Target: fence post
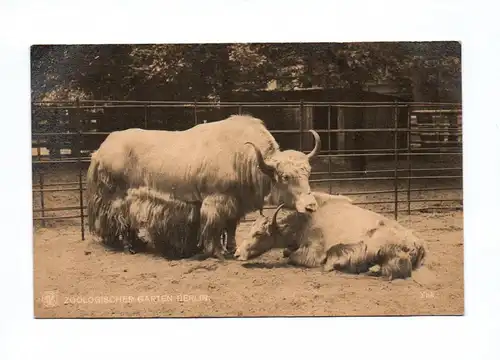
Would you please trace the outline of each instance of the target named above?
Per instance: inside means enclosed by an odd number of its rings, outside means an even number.
[[[46,226],[45,220],[44,199],[44,175],[42,170],[41,159],[41,151],[39,137],[37,137],[37,157],[39,162],[38,166],[38,170],[40,193],[40,198],[41,214],[42,218],[41,223],[42,227]]]
[[[194,104],[194,125],[196,126],[198,124],[197,113],[197,102],[195,99]]]
[[[147,103],[144,107],[144,129],[147,129],[148,127],[148,107]]]
[[[329,194],[333,193],[332,192],[332,183],[331,178],[332,180],[331,167],[331,151],[332,153],[331,144],[331,106],[329,103],[328,108],[328,115],[327,121],[328,131],[327,136],[328,134],[328,177],[330,180],[328,181],[329,185]]]
[[[346,132],[342,131],[338,131],[336,134],[337,142],[337,153],[345,154],[344,149],[345,151],[345,146]],[[344,112],[343,108],[339,106],[338,108],[337,106],[337,130],[345,130],[345,123]],[[347,161],[344,157],[342,161],[345,164]]]
[[[411,180],[412,172],[411,143],[412,145],[411,139],[412,133],[411,128],[412,130],[411,119],[411,105],[408,104],[407,109],[408,110],[407,117],[407,163],[408,161],[407,168],[408,168],[407,195],[408,216],[412,215],[411,214]]]
[[[303,149],[303,138],[302,140],[303,135],[303,131],[304,113],[304,108],[303,101],[301,98],[300,103],[300,117],[299,130],[300,134],[299,139],[299,149],[302,153]]]
[[[242,108],[241,104],[238,104],[238,114],[241,115],[242,115]]]
[[[85,239],[84,216],[83,191],[83,179],[82,168],[81,153],[83,141],[83,137],[82,124],[80,113],[80,101],[78,97],[76,100],[76,113],[78,124],[78,132],[77,141],[78,157],[77,157],[79,173],[79,177],[80,209],[81,233],[82,241],[86,240]]]
[[[394,160],[395,164],[394,169],[394,215],[396,221],[398,217],[398,169],[399,155],[398,132],[398,104],[395,100],[394,115]]]

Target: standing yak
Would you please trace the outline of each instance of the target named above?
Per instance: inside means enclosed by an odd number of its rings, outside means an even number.
[[[350,198],[322,193],[314,193],[319,207],[313,214],[303,214],[291,212],[277,222],[277,214],[283,206],[278,207],[271,220],[264,216],[257,219],[252,226],[249,237],[237,249],[235,255],[242,261],[254,258],[273,248],[283,248],[290,264],[308,267],[322,267],[326,271],[338,270],[353,273],[364,273],[377,266],[379,274],[390,279],[410,277],[413,271],[422,265],[427,252],[425,244],[410,231],[394,220],[389,219],[377,213],[352,204]]]
[[[111,133],[92,156],[87,178],[89,230],[106,241],[114,242],[119,238],[117,221],[108,215],[111,203],[117,198],[124,198],[128,189],[144,186],[168,194],[179,200],[191,203],[201,203],[199,237],[205,254],[220,258],[224,255],[220,239],[221,233],[226,230],[228,248],[234,251],[236,227],[243,216],[257,210],[262,211],[265,197],[270,194],[272,203],[284,203],[286,207],[301,213],[316,211],[317,204],[309,185],[311,167],[309,161],[320,151],[320,137],[314,130],[309,130],[315,138],[315,148],[308,154],[292,150],[280,151],[279,146],[261,120],[250,116],[234,115],[224,120],[197,125],[185,131],[169,131],[130,129]],[[133,240],[137,238],[137,233],[133,230],[126,237]],[[130,249],[131,243],[125,240],[125,246]]]

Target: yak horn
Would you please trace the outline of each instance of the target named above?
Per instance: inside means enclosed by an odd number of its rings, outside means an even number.
[[[285,206],[284,202],[283,204],[279,205],[275,211],[272,218],[271,227],[271,232],[274,236],[275,232],[277,234],[279,234],[280,230],[277,223],[277,215],[280,210]]]
[[[319,135],[316,131],[311,129],[311,130],[308,131],[314,136],[315,141],[315,145],[312,151],[307,155],[309,160],[315,157],[319,153],[321,146],[321,140]]]
[[[245,142],[245,145],[248,144],[252,146],[254,148],[256,155],[259,168],[263,173],[272,178],[273,177],[275,172],[275,168],[272,166],[267,164],[264,160],[261,152],[253,143],[249,142]]]

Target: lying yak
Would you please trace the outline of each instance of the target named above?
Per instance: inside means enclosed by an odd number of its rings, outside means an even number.
[[[380,269],[376,273],[390,279],[411,277],[412,271],[422,266],[427,251],[424,243],[411,232],[397,222],[374,212],[353,204],[350,198],[322,193],[314,193],[319,206],[318,210],[311,214],[305,214],[290,212],[277,222],[277,214],[283,206],[278,207],[271,219],[261,215],[254,223],[250,231],[250,237],[239,246],[235,254],[240,260],[247,260],[256,257],[273,248],[285,248],[284,254],[290,264],[308,267],[322,267],[326,271],[336,270],[352,273],[367,273],[372,267]]]
[[[171,193],[174,198],[187,203],[201,203],[200,214],[200,224],[198,234],[204,253],[222,259],[225,254],[220,243],[220,234],[226,230],[228,246],[234,252],[236,227],[245,214],[263,209],[265,197],[269,196],[275,204],[283,202],[287,208],[293,209],[300,213],[316,211],[317,204],[309,186],[309,178],[311,170],[310,161],[320,151],[320,137],[314,130],[310,130],[316,141],[313,151],[308,154],[292,150],[280,151],[278,144],[261,120],[248,116],[242,115],[215,122],[200,124],[184,131],[169,131],[130,129],[111,133],[92,156],[87,177],[89,231],[109,243],[117,240],[118,219],[110,214],[111,204],[116,198],[125,198],[128,189],[144,186],[162,192]],[[138,236],[131,231],[121,235],[131,239],[128,243],[132,244]]]
[[[200,220],[199,215],[201,203],[189,203],[174,199],[170,194],[161,192],[145,187],[129,189],[125,197],[118,197],[112,201],[108,214],[110,221],[117,221],[117,237],[130,231],[137,232],[141,229],[145,230],[147,239],[152,243],[155,249],[170,258],[182,258],[194,256],[198,251],[198,241],[197,234]],[[125,248],[128,243],[124,243]]]

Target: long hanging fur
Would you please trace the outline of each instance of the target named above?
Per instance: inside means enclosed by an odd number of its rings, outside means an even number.
[[[310,189],[303,181],[299,199],[291,192],[287,183],[281,180],[284,175],[294,178],[308,178],[310,173],[309,159],[318,153],[320,147],[319,134],[313,133],[316,140],[315,147],[309,155],[293,150],[280,151],[278,144],[263,122],[250,116],[235,115],[221,121],[198,125],[184,131],[165,131],[130,129],[111,133],[92,156],[87,178],[89,231],[110,244],[129,233],[121,234],[119,220],[111,214],[111,202],[125,198],[128,189],[146,186],[162,192],[170,192],[179,199],[204,203],[199,231],[205,251],[217,255],[220,249],[217,243],[222,228],[228,228],[228,239],[234,242],[235,225],[245,214],[263,208],[265,196],[272,192],[286,199],[289,207],[304,206],[315,206],[309,193]],[[259,163],[260,157],[274,170],[272,176]],[[226,197],[223,201],[217,201],[220,196]],[[254,144],[254,150],[246,142]],[[221,202],[232,206],[220,206]]]
[[[113,178],[111,174],[100,167],[100,163],[98,160],[98,153],[97,151],[92,154],[91,162],[87,174],[87,187],[88,201],[87,206],[89,230],[91,234],[95,234],[103,240],[103,242],[109,245],[116,245],[121,235],[122,237],[121,229],[123,228],[119,221],[114,216],[113,209],[111,208],[113,201],[125,197],[125,192],[119,186],[120,182]]]
[[[145,230],[155,249],[168,257],[177,258],[191,257],[198,252],[198,236],[200,204],[183,202],[175,199],[169,194],[159,192],[147,187],[129,189],[124,199],[114,199],[109,208],[109,217],[115,219],[118,231],[125,234],[129,228],[133,231]]]

